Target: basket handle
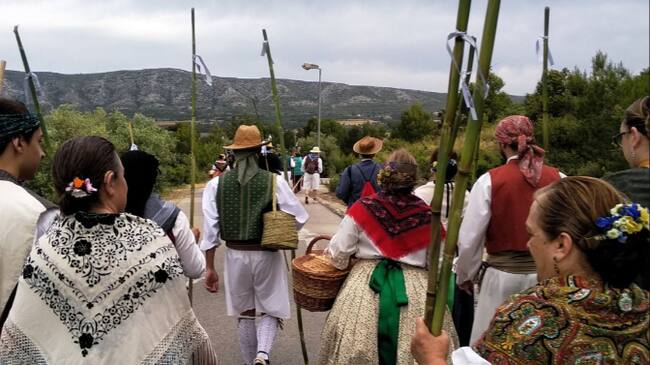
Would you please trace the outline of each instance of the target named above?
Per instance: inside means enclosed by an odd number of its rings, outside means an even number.
[[[305,255],[309,255],[311,252],[313,246],[317,241],[322,240],[331,240],[332,237],[327,235],[320,235],[313,238],[308,245],[306,250]]]

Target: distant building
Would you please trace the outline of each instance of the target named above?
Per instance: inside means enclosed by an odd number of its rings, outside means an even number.
[[[368,119],[345,119],[343,120],[337,120],[337,124],[338,123],[346,127],[359,126],[367,124],[374,124],[379,123],[379,121]]]

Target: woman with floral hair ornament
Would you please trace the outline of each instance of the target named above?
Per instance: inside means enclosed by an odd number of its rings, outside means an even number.
[[[0,338],[0,364],[216,364],[217,360],[207,334],[196,318],[189,302],[181,263],[175,247],[159,226],[151,221],[124,212],[128,191],[123,167],[112,143],[101,137],[88,136],[71,139],[61,145],[53,159],[52,172],[56,192],[59,196],[60,212],[44,235],[35,242],[23,266],[14,304]]]
[[[360,199],[351,206],[326,250],[333,264],[340,269],[348,267],[352,254],[358,259],[341,289],[325,324],[322,334],[319,364],[413,364],[414,360],[408,349],[411,337],[415,328],[413,320],[424,312],[427,281],[427,250],[430,240],[431,211],[428,205],[412,193],[417,180],[417,164],[415,158],[403,148],[392,152],[378,175],[379,192]],[[444,328],[451,333],[455,333],[450,315],[446,312]]]
[[[452,354],[453,364],[646,364],[650,364],[649,345],[650,293],[632,282],[650,260],[650,211],[640,204],[626,202],[626,198],[605,181],[589,177],[567,177],[539,190],[535,195],[526,223],[529,234],[528,246],[534,259],[540,284],[510,297],[498,308],[488,328],[471,348],[463,347]],[[411,346],[419,365],[446,364],[445,335],[433,337],[420,320]]]

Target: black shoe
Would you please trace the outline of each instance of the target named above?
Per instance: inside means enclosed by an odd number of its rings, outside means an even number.
[[[268,360],[266,360],[260,357],[256,357],[254,361],[253,365],[270,365],[270,361]]]
[[[309,204],[308,197],[305,197],[305,204]]]

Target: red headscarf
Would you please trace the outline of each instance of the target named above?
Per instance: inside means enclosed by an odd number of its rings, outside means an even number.
[[[502,119],[498,124],[495,131],[495,137],[498,142],[508,145],[516,144],[519,160],[518,164],[519,168],[527,182],[536,187],[541,177],[545,151],[534,143],[534,129],[532,123],[527,117],[520,115],[513,115]]]

